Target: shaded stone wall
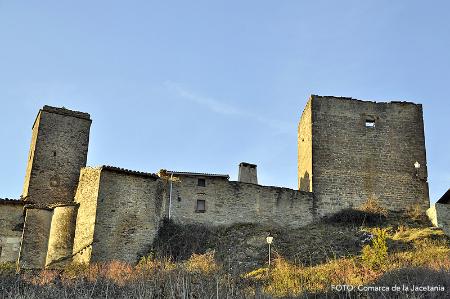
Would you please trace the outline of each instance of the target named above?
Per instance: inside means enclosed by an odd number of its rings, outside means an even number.
[[[89,137],[89,133],[91,122],[89,114],[69,110],[61,108],[56,108],[44,106],[38,114],[32,130],[32,138],[23,192],[22,196],[28,201],[38,204],[65,203],[72,202],[78,181],[80,169],[86,165]]]
[[[437,222],[437,226],[443,229],[444,233],[450,236],[450,204],[445,204],[437,203],[434,205],[435,209],[436,216]]]
[[[75,225],[77,209],[77,205],[66,205],[64,206],[60,206],[54,207],[53,212],[50,231],[46,261],[46,267],[61,267],[71,261],[75,229]]]
[[[299,227],[307,224],[313,221],[315,213],[313,193],[299,191],[278,187],[264,186],[248,183],[229,181],[225,178],[215,177],[203,177],[206,181],[205,187],[198,186],[198,176],[179,176],[180,182],[174,183],[173,188],[171,212],[172,219],[180,223],[201,223],[209,225],[229,225],[239,223],[255,223],[280,226]],[[205,211],[198,210],[198,200],[205,202]]]
[[[417,204],[425,211],[429,206],[426,154],[422,110],[422,106],[411,103],[403,102],[380,103],[343,98],[312,96],[311,100],[312,110],[312,177],[313,191],[317,197],[319,214],[327,214],[347,207],[358,206],[370,198],[374,198],[383,206],[391,210],[400,211]],[[413,164],[418,161],[422,167],[416,172]],[[303,169],[300,169],[299,177],[303,174]]]
[[[307,191],[312,192],[312,138],[311,99],[305,107],[300,120],[298,127],[298,189],[302,191]]]
[[[49,209],[26,208],[26,212],[25,221],[19,259],[19,267],[25,269],[40,269],[45,267],[50,229],[53,211]]]
[[[0,263],[7,262],[14,262],[18,260],[24,219],[23,214],[23,203],[4,201],[0,199]]]

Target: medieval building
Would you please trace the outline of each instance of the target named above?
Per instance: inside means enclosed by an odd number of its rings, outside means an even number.
[[[39,112],[33,125],[31,144],[21,200],[0,200],[0,262],[17,261],[20,268],[56,267],[71,261],[85,263],[112,260],[135,262],[149,251],[162,219],[167,216],[179,223],[200,223],[213,226],[240,223],[257,223],[269,226],[302,227],[325,215],[361,205],[369,199],[373,199],[390,211],[403,211],[414,205],[425,211],[429,206],[426,157],[422,105],[406,102],[381,103],[334,97],[325,97],[312,95],[301,116],[298,129],[298,190],[257,184],[257,165],[242,162],[239,166],[239,181],[229,181],[229,175],[162,170],[157,174],[128,170],[112,166],[86,167],[91,120],[89,114],[66,109],[44,106]]]

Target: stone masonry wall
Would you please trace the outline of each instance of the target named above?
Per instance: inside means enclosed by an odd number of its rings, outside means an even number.
[[[46,267],[55,268],[61,267],[72,261],[72,253],[75,229],[75,225],[77,209],[77,205],[67,205],[54,207],[53,212],[49,238],[47,255],[46,260]]]
[[[32,139],[25,179],[24,188],[22,196],[27,200],[36,204],[69,203],[73,201],[74,196],[79,176],[80,169],[86,165],[89,137],[89,133],[91,122],[89,114],[69,110],[61,108],[56,108],[45,106],[40,110],[32,130]]]
[[[24,228],[22,241],[20,250],[19,263],[19,267],[25,269],[41,269],[45,267],[49,235],[53,211],[48,209],[26,208],[26,212]]]
[[[124,171],[104,166],[101,171],[96,213],[95,227],[91,255],[91,262],[96,262],[114,260],[121,260],[133,263],[138,261],[140,257],[147,254],[152,244],[157,231],[163,209],[164,190],[162,181],[154,175],[129,171]]]
[[[298,191],[285,188],[264,186],[248,183],[229,181],[225,178],[204,176],[206,182],[205,187],[198,186],[198,176],[179,176],[180,182],[174,183],[173,188],[171,212],[173,219],[180,223],[202,223],[208,225],[229,225],[239,223],[256,223],[267,225],[298,227],[305,225],[313,221],[315,213],[314,198],[312,193]],[[205,211],[198,211],[197,200],[205,200]]]
[[[95,168],[88,167],[81,169],[79,183],[75,197],[75,202],[79,204],[76,220],[75,234],[73,248],[73,260],[77,263],[88,263],[90,260],[96,220],[97,203],[100,181],[101,168]]]
[[[24,219],[23,214],[23,204],[15,202],[4,201],[0,199],[0,263],[7,262],[14,262],[18,260],[21,239]]]
[[[312,138],[311,99],[305,107],[300,120],[298,127],[298,190],[312,192]]]
[[[436,216],[437,222],[437,226],[443,229],[444,232],[449,236],[450,236],[450,204],[446,204],[436,203],[435,206]]]
[[[317,197],[319,214],[327,214],[346,207],[358,206],[370,198],[374,198],[383,206],[391,210],[400,211],[417,204],[425,211],[429,206],[426,158],[422,106],[405,102],[378,103],[344,98],[312,96],[312,157],[313,165],[312,172],[313,191]],[[416,174],[414,164],[416,160],[422,165]],[[366,121],[375,121],[375,127],[366,127]]]

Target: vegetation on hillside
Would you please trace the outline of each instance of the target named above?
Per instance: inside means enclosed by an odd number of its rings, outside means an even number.
[[[342,297],[374,298],[385,297],[412,298],[450,298],[450,242],[440,229],[432,228],[423,215],[411,209],[407,215],[389,214],[370,205],[361,210],[346,210],[300,229],[277,229],[247,224],[241,224],[230,227],[209,228],[201,225],[179,225],[165,219],[151,252],[136,265],[115,261],[105,264],[96,264],[88,266],[72,265],[63,270],[30,271],[16,274],[14,265],[5,264],[0,267],[0,290],[3,298],[235,298]],[[269,232],[274,236],[272,267],[267,266],[267,246],[265,238]],[[391,290],[396,285],[400,290]],[[413,286],[421,288],[412,291]]]

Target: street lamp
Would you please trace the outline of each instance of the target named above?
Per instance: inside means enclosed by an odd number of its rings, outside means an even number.
[[[269,233],[270,234],[266,237],[266,241],[268,244],[269,255],[268,264],[270,268],[271,260],[271,246],[273,239],[272,235]]]
[[[414,164],[415,169],[416,173],[417,178],[419,174],[419,169],[421,166],[419,162],[417,160]]]

